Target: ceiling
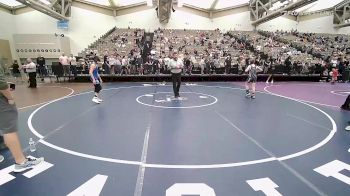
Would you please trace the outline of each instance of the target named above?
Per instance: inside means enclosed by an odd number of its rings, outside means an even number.
[[[195,7],[203,9],[212,9],[216,10],[221,9],[243,5],[249,3],[249,0],[177,0],[178,3]],[[145,3],[153,0],[81,0],[84,1],[105,6],[112,6],[111,3],[115,5],[112,5],[118,7],[123,6],[131,6],[135,4]],[[311,12],[328,8],[332,7],[337,4],[343,0],[319,0],[316,2],[308,5],[298,9],[297,12]],[[0,0],[0,4],[4,5],[9,8],[15,8],[23,5],[15,0]],[[49,1],[54,1],[52,0],[37,0],[49,5]],[[273,8],[279,7],[277,2]],[[176,0],[172,1],[176,2]]]
[[[305,13],[309,12],[313,12],[330,8],[338,4],[344,0],[319,0],[315,2],[307,5],[296,10],[298,12],[305,12]]]
[[[216,0],[177,0],[177,2],[184,4],[185,4],[200,8],[207,9],[211,8],[211,7],[215,1]],[[246,4],[250,1],[248,0],[218,0],[216,4],[214,9],[220,9],[239,5]],[[146,0],[112,0],[115,5],[118,6],[126,6],[140,3],[144,3],[148,1]],[[85,0],[93,3],[110,6],[109,0]]]
[[[218,0],[216,4],[214,5],[215,0],[176,0],[179,2],[183,4],[204,9],[210,9],[213,4],[214,6],[213,10],[214,9],[222,9],[235,6],[246,4],[250,1],[248,0]],[[111,6],[111,3],[118,7],[123,6],[128,6],[141,3],[145,3],[148,1],[146,0],[82,0],[92,3],[107,6]],[[23,5],[15,0],[0,0],[0,3],[4,5],[13,8],[19,6]],[[40,1],[46,4],[47,4],[49,0],[38,0]]]

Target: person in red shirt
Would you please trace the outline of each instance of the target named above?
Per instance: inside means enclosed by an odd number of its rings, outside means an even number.
[[[331,84],[335,84],[336,80],[337,82],[338,74],[338,69],[334,68],[332,68],[332,70],[330,74],[332,78],[331,83]]]

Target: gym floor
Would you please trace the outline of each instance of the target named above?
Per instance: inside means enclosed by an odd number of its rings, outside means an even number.
[[[164,196],[199,195],[204,196],[253,195],[350,195],[350,166],[349,145],[350,133],[344,130],[350,119],[350,112],[339,109],[350,92],[349,84],[311,83],[294,82],[269,84],[257,83],[258,92],[255,100],[245,98],[244,83],[183,83],[180,92],[181,100],[174,100],[171,83],[116,83],[104,84],[102,93],[103,104],[94,104],[91,100],[93,95],[91,84],[42,84],[36,89],[28,89],[20,85],[15,93],[20,114],[19,119],[19,132],[25,153],[35,157],[44,156],[46,162],[27,172],[17,174],[12,172],[13,160],[8,151],[1,152],[5,157],[5,161],[0,164],[0,195],[83,195]],[[28,145],[29,138],[33,138],[37,143],[37,150],[31,154]]]

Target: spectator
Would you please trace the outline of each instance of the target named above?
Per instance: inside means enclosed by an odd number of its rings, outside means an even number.
[[[27,59],[27,63],[28,64],[24,65],[24,69],[25,67],[27,74],[28,72],[29,80],[29,88],[35,88],[37,87],[36,74],[36,66],[34,62],[31,61],[33,60],[29,58]]]
[[[201,75],[204,75],[205,63],[206,65],[205,61],[205,57],[203,56],[200,61],[199,66],[200,64]]]
[[[224,63],[225,67],[225,74],[230,74],[230,72],[232,61],[231,55],[228,55],[226,58]]]
[[[14,60],[14,62],[12,66],[12,71],[13,77],[14,77],[16,82],[18,82],[18,78],[22,79],[21,78],[21,73],[19,68],[19,64],[18,64],[17,60]]]
[[[42,79],[40,80],[43,81],[44,81],[44,77],[46,76],[46,68],[45,66],[46,62],[44,57],[40,54],[39,55],[36,60],[37,62],[39,74]]]
[[[26,158],[22,151],[22,149],[17,132],[18,128],[18,112],[15,103],[14,99],[6,82],[3,69],[0,66],[0,133],[3,137],[6,145],[9,149],[15,161],[14,172],[22,172],[32,168],[44,161],[42,157],[37,159],[28,157]],[[0,162],[4,161],[4,156],[0,155]],[[35,63],[33,67],[35,68]]]
[[[76,79],[77,75],[77,61],[73,54],[71,54],[68,60],[70,64],[70,70],[73,74]]]
[[[69,60],[67,56],[66,57],[65,53],[61,53],[63,54],[59,57],[59,63],[63,66],[64,74],[65,75],[70,75],[70,71]],[[91,55],[91,58],[93,58],[93,55]]]

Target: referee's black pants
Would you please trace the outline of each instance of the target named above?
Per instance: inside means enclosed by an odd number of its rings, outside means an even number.
[[[340,107],[343,109],[350,110],[350,94],[345,101],[345,103]]]
[[[32,88],[36,88],[37,86],[36,76],[36,72],[30,72],[29,74],[28,72],[29,78],[29,87]]]
[[[180,96],[179,93],[180,88],[181,84],[181,72],[179,73],[172,73],[172,75],[173,89],[175,98],[179,97]]]
[[[225,68],[225,72],[226,74],[230,74],[230,71],[231,65],[226,65]]]

